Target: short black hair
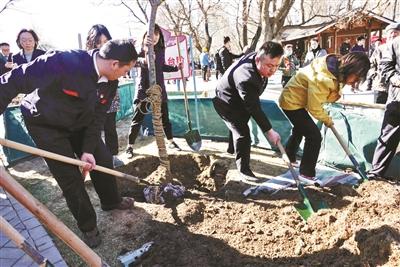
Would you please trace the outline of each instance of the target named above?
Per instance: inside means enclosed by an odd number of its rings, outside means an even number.
[[[357,41],[365,40],[367,38],[363,35],[361,35],[357,37]]]
[[[257,55],[261,57],[263,55],[270,55],[271,58],[279,57],[283,55],[284,54],[284,50],[281,44],[276,42],[271,41],[267,41],[261,46],[257,54]]]
[[[370,68],[370,61],[367,54],[363,52],[351,52],[339,58],[339,72],[343,78],[343,81],[346,81],[348,77],[352,74],[355,74],[359,79],[361,81],[365,80],[367,74]]]
[[[5,42],[1,43],[0,42],[0,46],[10,46],[9,43]]]
[[[224,44],[225,44],[231,41],[229,36],[224,36],[223,40]]]
[[[22,33],[28,32],[29,33],[33,36],[35,43],[34,49],[36,49],[38,45],[39,39],[38,35],[36,34],[34,30],[30,29],[25,29],[25,28],[21,30],[20,31],[17,36],[16,42],[19,48],[22,49],[23,49],[23,48],[20,43],[20,40],[19,40]]]
[[[120,65],[127,65],[131,63],[131,61],[133,61],[137,60],[138,56],[134,44],[132,40],[124,39],[117,39],[113,40],[110,40],[101,47],[99,51],[99,56],[104,59],[111,59],[120,61]]]
[[[112,38],[107,28],[102,24],[96,24],[92,26],[88,33],[86,41],[86,49],[88,50],[96,48],[97,45],[99,44],[101,35],[103,35],[108,39],[106,40],[111,40]]]

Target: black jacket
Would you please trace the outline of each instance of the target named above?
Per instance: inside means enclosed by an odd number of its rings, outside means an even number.
[[[23,50],[22,49],[19,53],[12,55],[9,56],[9,60],[7,61],[11,61],[14,63],[15,63],[18,65],[25,64],[23,63],[28,63],[23,52]],[[46,52],[40,49],[35,49],[32,54],[32,56],[31,61],[32,61],[37,58],[37,57],[42,55],[46,53]],[[12,57],[12,61],[11,58],[10,57]]]
[[[244,55],[243,54],[237,55],[230,52],[226,47],[222,47],[219,51],[219,55],[221,59],[222,66],[222,70],[220,71],[224,72],[230,67],[233,61],[233,59],[238,58],[239,58]]]
[[[27,123],[41,125],[59,129],[63,131],[72,132],[83,131],[83,152],[93,153],[100,137],[100,131],[104,124],[105,114],[117,90],[118,80],[109,82],[102,86],[98,82],[98,78],[93,61],[94,51],[73,50],[71,51],[53,51],[39,57],[27,64],[21,65],[6,74],[0,76],[0,114],[2,114],[12,99],[20,93],[27,94],[21,102],[21,111]]]
[[[240,120],[243,115],[247,115],[253,117],[261,129],[264,133],[272,128],[268,118],[262,110],[259,96],[263,93],[268,82],[268,78],[263,78],[258,72],[255,61],[256,52],[252,52],[244,56],[239,60],[233,64],[218,82],[216,90],[216,102],[221,105],[233,116],[228,116]]]

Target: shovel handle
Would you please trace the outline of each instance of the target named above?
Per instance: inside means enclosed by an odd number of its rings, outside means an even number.
[[[368,178],[364,170],[362,170],[360,165],[351,152],[343,139],[334,126],[333,125],[330,127],[335,136],[352,163],[362,178],[364,180],[368,180]]]
[[[282,155],[283,160],[285,161],[295,181],[298,187],[300,184],[300,182],[298,176],[293,167],[291,163],[283,146],[280,141],[277,144],[278,147]]]
[[[189,106],[187,95],[186,84],[186,80],[184,77],[183,70],[184,69],[180,68],[180,73],[181,79],[183,83],[184,99],[185,109],[188,122],[188,127],[190,131],[192,130],[191,121],[190,115]],[[181,54],[179,41],[179,37],[176,31],[175,31],[178,54],[179,58],[181,58]]]
[[[0,145],[11,148],[28,153],[55,160],[74,165],[81,167],[84,167],[87,163],[83,161],[75,159],[44,150],[37,148],[21,144],[17,142],[11,141],[6,139],[0,138]],[[112,175],[118,177],[137,183],[141,182],[140,178],[130,175],[111,169],[97,165],[94,170]]]
[[[25,252],[27,254],[40,266],[46,267],[47,266],[55,266],[49,262],[46,258],[42,256],[36,248],[35,248],[29,243],[27,241],[10,223],[1,216],[0,217],[0,230],[14,242],[17,246],[19,248]]]
[[[345,142],[334,126],[333,125],[330,127],[335,136],[342,147],[347,155],[350,156],[352,154]]]

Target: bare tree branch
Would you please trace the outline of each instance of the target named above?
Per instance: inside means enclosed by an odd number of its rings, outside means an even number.
[[[12,6],[13,6],[16,1],[17,0],[8,0],[3,7],[3,8],[0,9],[0,14],[7,9],[8,9]]]
[[[136,2],[143,15],[145,20],[141,19],[136,13],[126,2],[127,1],[121,0],[121,4],[127,8],[130,12],[138,21],[139,22],[145,25],[148,23],[148,18],[145,11],[142,6],[139,2],[138,0]]]

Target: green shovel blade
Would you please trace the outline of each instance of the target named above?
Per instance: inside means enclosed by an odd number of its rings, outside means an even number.
[[[327,209],[328,207],[327,203],[324,201],[319,201],[314,205],[312,205],[308,198],[304,198],[303,201],[303,202],[295,204],[294,206],[296,210],[299,214],[305,221],[314,213],[321,209]]]
[[[202,142],[201,141],[201,137],[198,131],[196,130],[190,130],[184,134],[184,138],[185,138],[188,144],[191,148],[191,149],[195,151],[199,151],[201,147]]]

